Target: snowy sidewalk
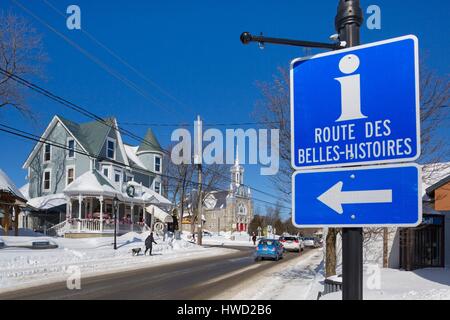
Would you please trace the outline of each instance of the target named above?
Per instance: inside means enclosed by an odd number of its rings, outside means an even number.
[[[66,281],[74,267],[80,271],[82,277],[86,277],[141,268],[217,255],[222,255],[235,251],[227,248],[204,248],[183,240],[167,241],[163,242],[160,238],[155,240],[159,243],[153,247],[153,256],[145,256],[141,255],[132,257],[131,248],[144,248],[144,241],[148,233],[139,234],[135,233],[128,233],[118,238],[118,250],[113,250],[112,246],[113,238],[101,238],[72,239],[64,238],[40,237],[16,237],[4,236],[0,238],[7,246],[26,245],[37,240],[47,240],[58,245],[58,249],[31,250],[23,248],[7,247],[0,250],[0,293],[58,281]]]
[[[318,282],[323,280],[322,274],[323,262],[323,253],[322,249],[316,249],[304,253],[299,257],[288,263],[281,264],[251,278],[223,295],[214,298],[214,299],[253,300],[259,299],[262,300],[313,300],[317,299],[318,292],[322,290],[322,285]]]
[[[365,265],[364,279],[363,284],[363,300],[450,300],[450,268],[431,268],[419,269],[412,271],[406,271],[394,269],[382,268],[373,268],[371,272],[367,272],[367,265]],[[320,300],[342,300],[342,292],[337,292],[324,295]]]

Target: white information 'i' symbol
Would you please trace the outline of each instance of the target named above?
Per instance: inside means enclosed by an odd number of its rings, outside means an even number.
[[[365,118],[368,117],[361,113],[360,90],[360,74],[349,75],[358,69],[360,62],[359,57],[353,54],[349,54],[340,59],[339,68],[342,73],[347,74],[346,76],[335,78],[341,85],[341,115],[335,122]]]

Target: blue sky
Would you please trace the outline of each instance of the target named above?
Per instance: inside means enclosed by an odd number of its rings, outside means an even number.
[[[209,123],[254,122],[251,116],[256,100],[261,97],[254,82],[270,80],[278,66],[287,67],[292,59],[303,55],[300,48],[267,45],[263,51],[255,45],[243,46],[238,39],[241,31],[262,32],[266,35],[327,42],[329,35],[333,34],[337,0],[315,1],[174,1],[83,1],[47,0],[63,13],[69,4],[77,4],[81,8],[83,28],[175,98],[182,103],[178,103],[164,95],[137,76],[79,31],[66,29],[66,20],[40,0],[29,1],[19,0],[31,11],[80,46],[145,90],[146,94],[156,97],[161,103],[156,104],[143,97],[109,74],[9,0],[2,0],[1,10],[9,9],[27,18],[43,36],[44,45],[50,59],[45,69],[46,79],[37,81],[40,85],[102,116],[114,115],[122,122],[191,123],[198,113]],[[371,4],[380,5],[382,16],[382,30],[362,29],[361,42],[366,43],[408,34],[416,34],[420,41],[421,54],[426,57],[426,65],[441,74],[448,74],[450,53],[448,12],[450,7],[449,1],[361,1],[364,11]],[[83,116],[30,92],[28,100],[40,122],[33,125],[23,119],[15,111],[1,110],[0,121],[40,135],[55,113],[77,121],[87,121]],[[26,172],[20,168],[32,147],[31,143],[0,132],[2,151],[0,165],[19,186],[24,185]],[[276,193],[269,179],[259,175],[259,167],[246,165],[246,183],[272,193]],[[172,128],[154,127],[155,132],[165,147],[169,142]],[[144,136],[146,127],[126,127],[140,136]],[[273,201],[270,197],[255,193],[258,198]],[[129,144],[136,141],[125,139]]]

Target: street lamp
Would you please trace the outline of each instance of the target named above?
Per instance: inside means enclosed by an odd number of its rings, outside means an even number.
[[[113,200],[114,216],[114,250],[118,249],[117,248],[117,223],[118,205],[119,200],[116,195]]]

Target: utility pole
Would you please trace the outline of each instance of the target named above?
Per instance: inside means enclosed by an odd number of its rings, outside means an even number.
[[[342,228],[342,239],[343,243],[342,247],[343,271],[343,292],[342,296],[343,300],[363,300],[363,228]],[[356,46],[360,44],[360,27],[363,21],[363,16],[359,0],[340,0],[338,5],[337,14],[335,18],[335,28],[339,35],[339,40],[346,43],[347,47]]]
[[[198,245],[202,245],[202,215],[203,211],[202,198],[202,165],[198,163],[197,167],[198,173],[198,197],[197,214],[198,218],[197,221],[199,221],[198,234]]]
[[[202,130],[202,122],[199,115],[195,123],[195,134],[196,138],[194,142],[194,162],[197,166],[198,176],[198,189],[197,217],[198,229],[198,233],[197,244],[202,246],[202,214],[203,210],[202,199],[202,152],[203,154],[202,145],[202,139],[203,135]],[[195,233],[195,227],[194,230]]]

